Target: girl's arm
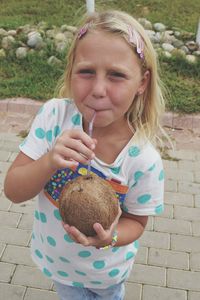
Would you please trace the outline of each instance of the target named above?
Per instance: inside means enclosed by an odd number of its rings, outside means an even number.
[[[5,195],[12,201],[18,203],[28,200],[34,197],[42,190],[46,183],[58,169],[63,168],[71,167],[78,164],[78,162],[83,163],[88,163],[88,160],[94,158],[93,150],[95,146],[96,141],[92,140],[86,133],[80,130],[74,130],[65,131],[57,140],[52,150],[46,153],[37,160],[32,159],[26,155],[20,152],[10,168],[5,179],[4,190]]]
[[[45,184],[52,175],[53,171],[51,167],[48,162],[48,154],[43,155],[41,158],[35,161],[26,155],[20,152],[13,163],[8,171],[4,184],[4,192],[8,199],[9,199],[13,202],[18,203],[28,200],[34,197],[41,191]]]

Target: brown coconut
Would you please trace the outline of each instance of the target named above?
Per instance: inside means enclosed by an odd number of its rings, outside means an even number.
[[[64,223],[74,226],[87,236],[93,236],[97,234],[93,228],[93,223],[100,223],[105,230],[109,228],[115,219],[118,213],[118,200],[115,192],[111,185],[103,179],[96,175],[93,174],[89,175],[80,176],[73,180],[67,183],[63,189],[59,199],[59,208],[60,214]]]

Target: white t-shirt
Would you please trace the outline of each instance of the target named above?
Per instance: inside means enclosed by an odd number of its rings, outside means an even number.
[[[94,247],[85,247],[72,241],[63,228],[61,223],[61,219],[58,208],[58,198],[61,190],[65,183],[75,177],[85,173],[87,166],[79,165],[77,170],[63,169],[56,172],[52,177],[43,190],[39,193],[34,218],[34,222],[31,247],[32,257],[36,263],[46,276],[63,284],[80,287],[97,288],[107,288],[124,280],[129,276],[139,245],[138,240],[122,247],[115,247],[105,250],[99,250]],[[92,161],[92,171],[110,182],[115,189],[123,211],[137,215],[155,215],[163,212],[164,175],[162,162],[159,154],[149,142],[145,144],[141,147],[134,143],[134,136],[117,157],[114,163],[108,164],[96,158]],[[51,150],[55,143],[57,137],[65,130],[75,128],[83,130],[82,123],[82,116],[73,102],[67,99],[52,99],[44,104],[38,113],[33,123],[28,136],[20,146],[20,150],[28,156],[35,160],[39,159],[42,155]]]

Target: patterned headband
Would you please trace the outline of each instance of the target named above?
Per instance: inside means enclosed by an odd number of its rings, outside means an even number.
[[[130,26],[128,26],[128,32],[129,42],[134,45],[136,46],[136,51],[139,56],[140,59],[144,60],[144,43],[142,38],[138,32]],[[91,23],[86,23],[84,26],[79,29],[77,37],[80,39],[86,34],[88,30],[91,25]]]

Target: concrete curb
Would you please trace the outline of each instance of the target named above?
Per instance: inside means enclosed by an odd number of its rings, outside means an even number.
[[[45,101],[39,101],[27,98],[23,98],[19,97],[20,98],[12,98],[0,100],[0,110],[1,112],[10,113],[17,113],[28,114],[32,116],[34,116],[42,105],[43,105]],[[169,127],[170,128],[183,130],[184,129],[192,130],[196,132],[200,131],[200,114],[183,114],[171,112],[167,112],[164,114],[163,121],[163,126]]]

